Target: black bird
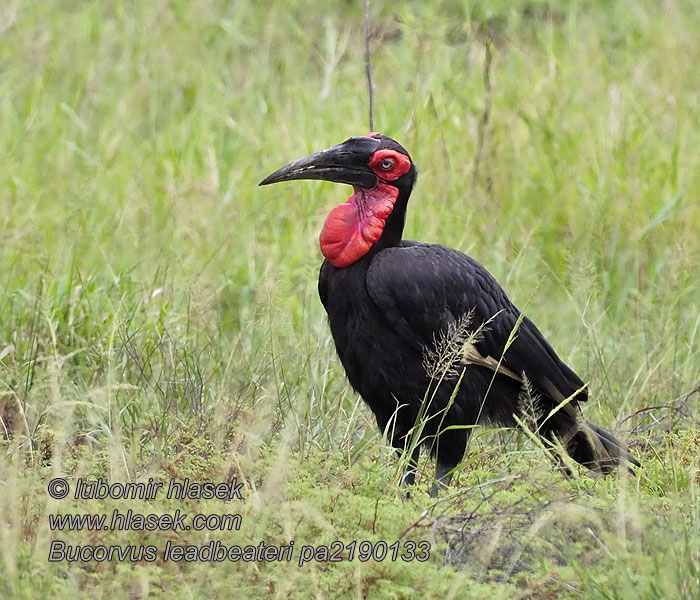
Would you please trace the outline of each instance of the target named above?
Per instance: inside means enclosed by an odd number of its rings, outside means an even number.
[[[320,272],[318,291],[327,314],[338,354],[351,384],[375,414],[379,428],[388,434],[394,447],[402,451],[413,448],[403,483],[412,484],[421,446],[426,446],[437,460],[436,481],[431,496],[437,495],[438,484],[448,484],[453,471],[462,459],[472,426],[485,420],[511,427],[528,418],[539,435],[550,441],[557,440],[574,460],[594,470],[607,472],[624,459],[638,465],[611,433],[583,419],[577,404],[588,399],[588,388],[578,375],[560,359],[536,326],[513,305],[492,275],[477,261],[459,251],[435,244],[426,244],[402,239],[407,203],[418,173],[407,151],[392,138],[372,132],[288,164],[265,178],[260,185],[298,179],[318,179],[353,185],[354,194],[330,211],[319,237],[324,259]]]

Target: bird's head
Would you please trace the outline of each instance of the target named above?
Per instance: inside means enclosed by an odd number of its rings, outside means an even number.
[[[320,236],[321,249],[325,257],[336,267],[345,267],[362,258],[381,238],[385,246],[400,242],[403,227],[406,204],[417,175],[417,171],[407,151],[393,139],[377,133],[371,133],[367,136],[351,138],[340,144],[295,161],[279,169],[259,183],[263,185],[298,179],[317,179],[352,185],[355,191],[346,202],[333,208],[327,218]]]

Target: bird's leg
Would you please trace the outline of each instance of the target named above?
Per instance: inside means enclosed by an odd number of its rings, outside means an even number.
[[[448,486],[452,477],[451,471],[453,470],[454,466],[444,464],[438,461],[436,468],[436,480],[433,484],[430,494],[430,498],[437,498],[440,488]]]
[[[402,486],[407,488],[415,483],[417,468],[420,452],[420,446],[417,446],[412,453],[407,466],[404,472],[404,475],[402,481]],[[406,494],[406,498],[410,498],[410,493],[407,489]]]
[[[437,498],[440,489],[449,485],[452,478],[452,474],[463,458],[471,429],[465,428],[463,429],[450,429],[443,432],[438,439],[435,440],[435,444],[440,444],[435,450],[434,455],[436,458],[436,479],[432,487],[430,495],[431,498]],[[476,423],[476,418],[470,421]]]

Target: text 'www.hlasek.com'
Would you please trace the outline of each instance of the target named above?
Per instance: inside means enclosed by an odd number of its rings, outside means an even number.
[[[77,543],[56,539],[51,541],[48,557],[49,562],[166,562],[294,562],[300,567],[312,562],[393,561],[428,561],[432,545],[426,541],[342,541],[336,540],[317,545],[297,544],[292,540],[282,543],[269,543],[263,540],[248,544],[227,544],[226,532],[240,531],[244,519],[240,513],[190,513],[178,508],[170,513],[160,514],[134,510],[128,507],[128,501],[149,501],[166,498],[172,501],[187,501],[191,504],[198,501],[215,500],[234,503],[244,500],[244,483],[234,478],[225,483],[195,482],[188,479],[157,482],[151,479],[144,483],[108,483],[102,479],[92,480],[78,479],[71,485],[68,478],[53,478],[48,485],[48,495],[55,500],[70,498],[77,501],[113,500],[124,501],[125,507],[102,513],[52,513],[48,515],[50,529],[55,532],[85,532],[90,542]],[[142,532],[175,531],[177,541],[168,540],[157,543],[111,543],[102,539],[95,544],[95,532],[121,532],[125,531]],[[204,543],[186,543],[187,532],[217,532],[223,539],[208,540]]]

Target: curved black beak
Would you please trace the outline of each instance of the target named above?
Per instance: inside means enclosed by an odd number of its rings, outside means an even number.
[[[341,144],[297,160],[277,170],[261,181],[260,186],[285,181],[301,179],[315,179],[347,184],[364,188],[373,188],[377,182],[377,176],[368,165],[371,155],[377,148],[379,143],[377,139],[366,137],[356,137],[347,140]]]

